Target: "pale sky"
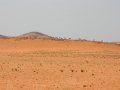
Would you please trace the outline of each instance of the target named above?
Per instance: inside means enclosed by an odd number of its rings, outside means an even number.
[[[44,33],[52,36],[78,38],[86,39],[91,40],[96,39],[94,40],[114,41],[120,41],[120,0],[0,0],[0,34],[5,35],[11,35],[13,36],[22,34],[27,32],[36,31]]]

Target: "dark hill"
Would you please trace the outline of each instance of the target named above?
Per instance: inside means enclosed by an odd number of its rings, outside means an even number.
[[[7,38],[7,36],[1,35],[0,34],[0,38]]]

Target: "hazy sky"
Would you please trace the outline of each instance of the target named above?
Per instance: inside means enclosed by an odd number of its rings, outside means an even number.
[[[7,35],[17,35],[32,31],[37,31],[53,36],[67,37],[76,38],[80,38],[100,40],[109,41],[120,41],[120,0],[0,0],[0,34]]]

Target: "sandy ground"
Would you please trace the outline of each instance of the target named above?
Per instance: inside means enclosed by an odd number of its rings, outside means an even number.
[[[39,39],[33,40],[5,39],[0,39],[0,90],[120,90],[120,45],[110,44],[101,43],[84,41],[61,41],[41,40]]]

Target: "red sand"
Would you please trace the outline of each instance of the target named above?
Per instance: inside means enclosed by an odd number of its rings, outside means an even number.
[[[120,90],[120,45],[94,42],[82,41],[63,41],[43,40],[37,39],[33,40],[29,39],[24,40],[22,39],[0,39],[0,73],[0,90]]]

